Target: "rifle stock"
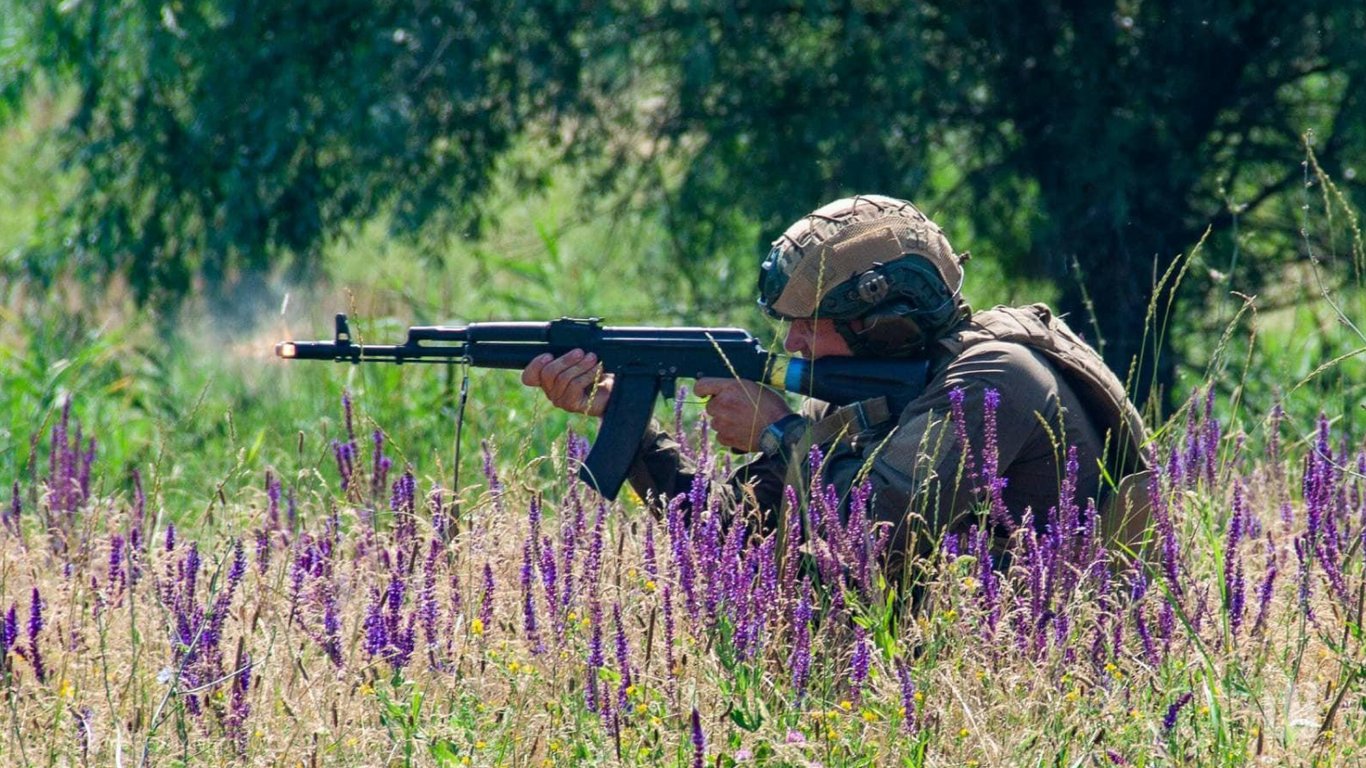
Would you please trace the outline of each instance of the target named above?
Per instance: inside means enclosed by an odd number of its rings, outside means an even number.
[[[605,372],[616,376],[599,435],[579,471],[579,478],[610,500],[614,501],[628,473],[660,392],[671,398],[679,378],[736,377],[839,405],[885,396],[893,407],[908,402],[925,389],[929,363],[920,359],[823,358],[819,362],[769,353],[752,333],[738,328],[603,327],[598,319],[563,318],[547,322],[504,322],[474,323],[464,326],[412,326],[404,343],[389,345],[360,344],[353,340],[346,314],[337,314],[332,341],[282,341],[275,346],[277,357],[293,360],[329,360],[339,362],[435,363],[456,362],[478,367],[520,370],[541,354],[561,355],[578,348],[596,354]]]

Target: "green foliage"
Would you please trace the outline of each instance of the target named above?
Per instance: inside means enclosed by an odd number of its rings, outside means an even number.
[[[75,91],[76,105],[66,125],[66,158],[79,171],[68,214],[27,262],[31,272],[124,275],[140,300],[174,304],[196,285],[266,297],[264,274],[288,264],[296,277],[311,274],[328,245],[377,220],[435,254],[504,211],[490,195],[495,175],[520,190],[549,181],[547,162],[565,158],[588,173],[609,200],[579,206],[586,216],[650,210],[660,221],[649,247],[672,261],[690,306],[708,311],[749,299],[753,250],[796,216],[838,195],[875,190],[915,198],[944,223],[960,246],[996,254],[1008,273],[1057,285],[1062,310],[1082,316],[1114,367],[1124,372],[1137,357],[1136,389],[1171,388],[1183,348],[1145,340],[1143,322],[1159,276],[1211,226],[1210,245],[1232,258],[1218,269],[1248,294],[1279,278],[1283,265],[1323,247],[1298,236],[1300,136],[1312,130],[1318,159],[1349,201],[1363,198],[1349,160],[1366,150],[1366,12],[1347,3],[1173,0],[1060,7],[1046,3],[908,4],[860,0],[774,4],[729,2],[573,4],[539,1],[424,4],[226,0],[128,5],[6,1],[2,8],[0,119],[13,116],[40,82]],[[548,283],[564,279],[553,247],[548,262],[507,259],[487,265]],[[1197,272],[1179,318],[1198,318],[1216,283]],[[1264,236],[1249,242],[1239,234],[1254,224]]]
[[[476,225],[495,160],[535,121],[537,129],[551,129],[575,100],[580,59],[572,32],[584,19],[572,9],[551,4],[490,2],[415,6],[401,2],[259,3],[248,0],[204,0],[169,4],[41,3],[20,27],[42,42],[45,57],[18,68],[27,80],[39,69],[75,86],[80,101],[67,126],[70,157],[83,173],[71,213],[79,233],[65,255],[98,275],[124,274],[140,299],[173,304],[199,279],[213,289],[265,270],[286,256],[299,274],[314,266],[322,244],[345,224],[366,219],[383,210],[393,213],[395,229],[406,232],[428,225],[462,229]]]

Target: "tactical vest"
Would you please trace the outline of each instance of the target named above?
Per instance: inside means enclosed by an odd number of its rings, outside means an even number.
[[[1035,304],[1022,307],[999,306],[975,314],[954,332],[938,341],[945,361],[956,358],[974,345],[993,341],[1020,344],[1043,355],[1078,396],[1106,446],[1106,470],[1117,487],[1099,500],[1105,538],[1133,554],[1143,550],[1151,506],[1147,486],[1149,467],[1142,447],[1147,434],[1140,414],[1128,399],[1124,386],[1099,355],[1044,304]],[[869,430],[897,417],[883,397],[836,409],[811,427],[811,437],[816,444]]]
[[[996,341],[1020,344],[1040,353],[1051,363],[1078,395],[1101,436],[1106,439],[1108,450],[1107,467],[1116,481],[1123,476],[1148,469],[1142,448],[1146,433],[1141,416],[1129,400],[1122,384],[1096,351],[1073,331],[1044,304],[1033,304],[1023,307],[999,306],[973,315],[962,328],[937,342],[953,358],[979,343]]]

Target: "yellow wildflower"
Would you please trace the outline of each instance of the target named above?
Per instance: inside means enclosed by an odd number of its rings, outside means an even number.
[[[846,712],[850,711],[852,708],[852,701],[845,699],[847,700],[843,700],[839,703],[839,707]]]
[[[656,716],[650,718],[650,722],[651,726],[658,728],[662,725],[662,719]]]
[[[569,611],[567,615],[568,621],[572,622],[577,621],[578,617],[576,611]]]
[[[972,577],[966,577],[961,582],[963,589],[967,591],[975,591],[978,587],[978,583],[976,579]]]
[[[638,703],[636,706],[636,712],[639,714],[645,714],[648,710],[648,705],[644,703]]]
[[[69,699],[73,698],[74,692],[74,688],[68,680],[63,679],[60,685],[59,692],[60,699]]]
[[[970,735],[970,731],[965,727],[960,729],[958,733],[958,738],[966,738]]]
[[[957,617],[957,613],[955,609],[950,609],[944,613],[944,620],[949,623],[956,621]]]
[[[471,624],[471,630],[474,635],[478,636],[482,636],[485,630],[484,622],[479,618],[474,618]]]
[[[507,668],[510,673],[515,674],[520,670],[520,665],[515,659],[507,664]]]
[[[1065,695],[1065,699],[1070,702],[1075,702],[1079,700],[1080,694],[1078,690],[1074,688]]]
[[[647,580],[644,585],[645,591],[652,593],[657,590],[657,583],[653,580]]]
[[[486,743],[481,740],[477,740],[474,745],[475,749],[485,749]]]
[[[923,691],[916,691],[913,696],[914,700],[917,704],[923,704],[925,697]]]
[[[634,684],[628,685],[624,691],[627,697],[634,697],[638,690]]]
[[[865,709],[862,713],[862,717],[865,721],[870,723],[875,722],[878,718],[876,713],[870,710]]]

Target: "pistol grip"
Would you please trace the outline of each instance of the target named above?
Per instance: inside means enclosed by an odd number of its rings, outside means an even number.
[[[659,381],[652,375],[629,375],[617,374],[598,436],[578,472],[579,478],[610,501],[614,501],[627,476],[651,417],[660,386]]]

